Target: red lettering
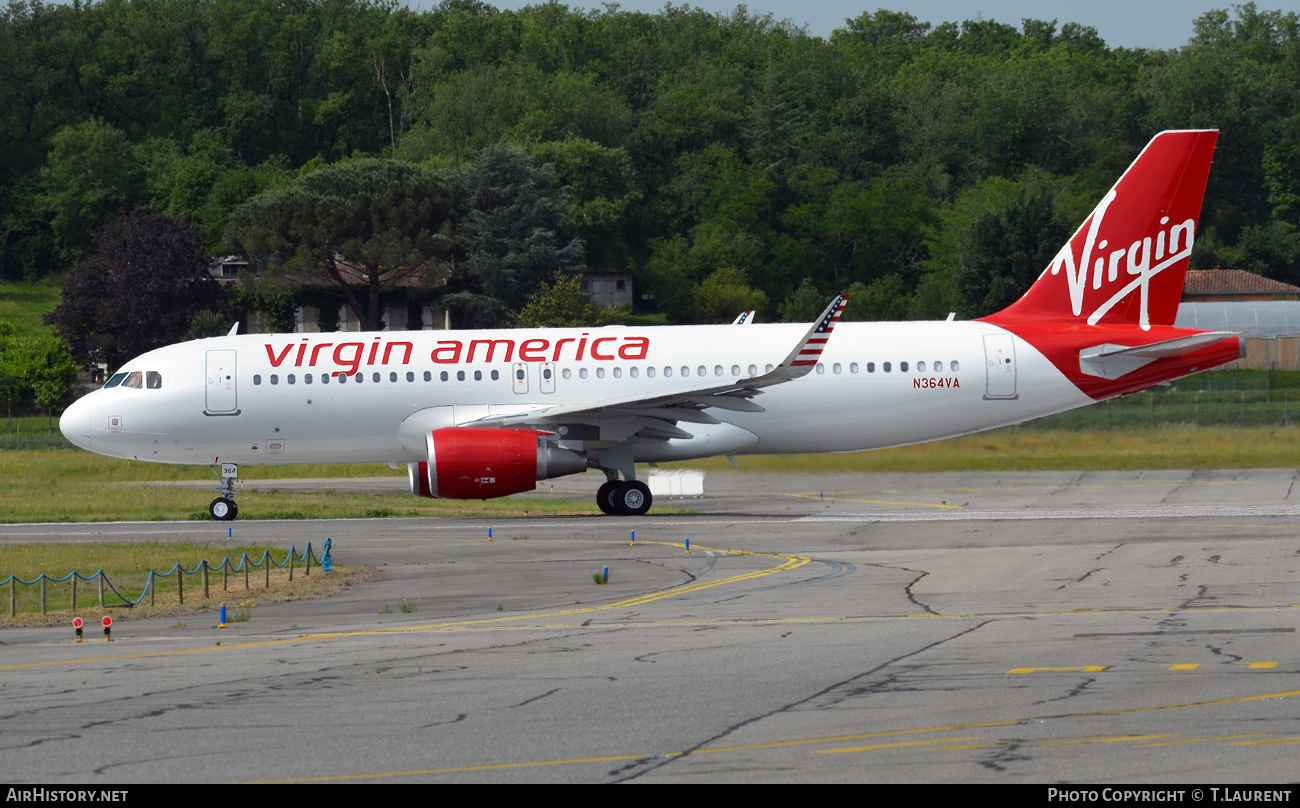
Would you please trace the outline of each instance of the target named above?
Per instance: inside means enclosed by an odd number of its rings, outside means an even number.
[[[591,355],[593,359],[612,360],[616,358],[614,355],[603,355],[598,353],[599,347],[602,342],[613,341],[617,338],[613,337],[605,337],[594,340],[591,347]]]
[[[649,340],[645,337],[627,337],[627,343],[619,347],[618,356],[627,360],[644,360],[648,354]],[[639,352],[633,353],[633,347],[639,347]]]
[[[379,346],[379,337],[375,337],[373,342],[372,342],[367,364],[372,365],[375,363],[376,353]]]
[[[914,378],[914,389],[918,389],[922,387],[922,379],[918,378]]]
[[[546,351],[549,347],[549,340],[543,339],[530,339],[524,341],[520,346],[519,356],[521,360],[532,362],[539,362],[546,361]],[[540,355],[536,354],[540,351]]]
[[[345,375],[351,375],[357,372],[360,362],[360,358],[364,350],[364,343],[355,342],[353,343],[343,343],[336,346],[333,355],[333,360],[335,364],[346,367]],[[343,356],[344,349],[353,348],[352,356],[348,357]]]
[[[413,348],[413,344],[408,342],[393,342],[385,345],[385,347],[382,364],[386,365],[389,363],[391,353],[394,347],[400,345],[405,346],[405,350],[402,362],[405,365],[410,363],[410,359]]]
[[[960,387],[959,380],[958,378],[954,377],[952,380],[952,388],[956,388]]]
[[[296,356],[295,365],[297,367],[303,366],[302,365],[307,344],[307,338],[303,338],[302,342],[299,346],[299,349]]]
[[[272,367],[279,367],[287,356],[289,352],[292,348],[292,344],[286,345],[278,357],[274,354],[270,345],[266,343],[265,347]]]
[[[583,333],[579,342],[576,358],[576,360],[580,361],[582,360],[587,340],[587,334]]]
[[[514,340],[470,340],[468,353],[466,361],[471,363],[474,362],[475,346],[483,345],[487,346],[487,355],[483,361],[489,362],[493,361],[495,349],[498,344],[505,344],[505,356],[503,360],[507,362],[511,361],[515,345]]]
[[[576,339],[572,338],[559,339],[555,344],[555,348],[552,361],[559,361],[562,344],[576,342]]]
[[[454,364],[459,363],[462,349],[462,343],[457,340],[439,340],[438,343],[441,347],[434,349],[431,355],[432,362],[443,364]]]
[[[319,352],[323,349],[334,344],[328,342],[316,345],[313,349],[311,355],[310,366],[315,367],[317,363]]]

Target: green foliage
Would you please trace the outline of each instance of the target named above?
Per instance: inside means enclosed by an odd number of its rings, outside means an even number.
[[[12,417],[13,406],[30,404],[48,413],[68,399],[79,366],[69,353],[66,343],[60,337],[48,336],[44,337],[0,337],[0,397],[4,397],[8,412]]]
[[[134,151],[125,134],[102,120],[92,118],[83,123],[63,127],[53,137],[48,162],[41,172],[42,195],[39,202],[49,214],[56,245],[65,261],[76,261],[88,254],[91,234],[133,203],[140,193],[141,179]]]
[[[330,289],[343,297],[366,331],[380,329],[381,294],[402,284],[428,287],[444,273],[443,259],[449,252],[449,194],[438,177],[411,162],[366,158],[329,165],[249,199],[230,216],[226,237],[228,245],[242,254],[269,257],[265,273],[287,284]]]
[[[449,277],[443,302],[463,326],[491,327],[503,324],[509,311],[521,308],[545,280],[553,278],[557,272],[572,274],[584,268],[582,241],[563,237],[567,207],[567,192],[554,187],[554,171],[548,164],[534,169],[524,152],[502,145],[485,148],[475,160],[449,173],[449,181],[457,201],[455,237],[456,264]]]
[[[1052,197],[1044,189],[1033,192],[1023,192],[1000,213],[986,212],[972,226],[968,250],[962,257],[962,268],[956,279],[964,304],[964,315],[975,317],[991,314],[1011,304],[1032,284],[1069,236],[1069,229],[1056,214]]]
[[[700,323],[721,323],[730,322],[742,311],[767,309],[768,299],[764,293],[749,286],[744,272],[734,267],[723,267],[708,276],[692,290],[693,307],[691,313],[693,320]]]
[[[623,323],[625,319],[624,312],[618,309],[598,306],[583,291],[578,277],[560,271],[551,284],[542,283],[538,290],[523,308],[508,318],[508,324],[512,327],[531,327],[538,328],[561,327],[595,327]]]

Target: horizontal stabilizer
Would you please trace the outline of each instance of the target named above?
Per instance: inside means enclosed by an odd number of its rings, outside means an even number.
[[[1203,347],[1237,336],[1234,332],[1215,331],[1199,333],[1139,346],[1126,346],[1106,343],[1081,350],[1079,356],[1081,373],[1109,379],[1116,379],[1142,367],[1157,359],[1180,356]]]

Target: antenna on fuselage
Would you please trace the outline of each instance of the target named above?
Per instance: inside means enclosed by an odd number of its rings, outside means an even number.
[[[240,322],[236,321],[228,333],[226,337],[232,337],[236,335],[238,331]]]

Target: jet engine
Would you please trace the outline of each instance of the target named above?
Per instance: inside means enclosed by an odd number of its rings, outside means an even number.
[[[407,463],[411,493],[423,497],[462,499],[488,499],[536,489],[536,481],[586,471],[586,454],[561,448],[548,441],[551,433],[532,430],[459,427],[433,429],[426,437],[427,462]]]

